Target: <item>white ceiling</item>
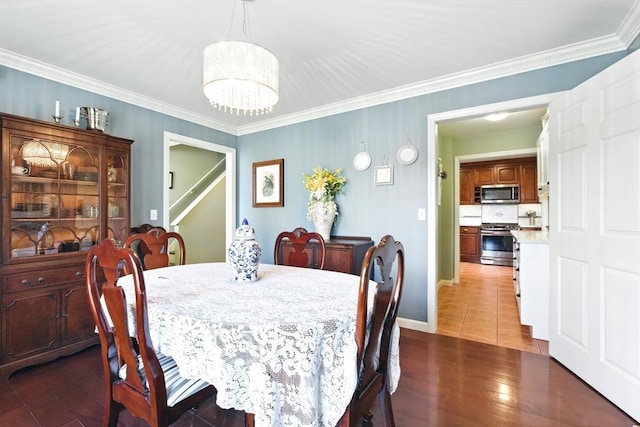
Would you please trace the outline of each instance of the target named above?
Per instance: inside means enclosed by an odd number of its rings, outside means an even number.
[[[234,0],[55,0],[0,0],[0,64],[76,86],[235,134],[239,134],[405,98],[470,83],[626,49],[640,32],[640,0],[248,0],[248,39],[271,50],[280,60],[280,99],[271,114],[255,117],[233,116],[210,107],[201,90],[201,54],[205,46],[222,38],[242,39],[242,1],[234,8]]]

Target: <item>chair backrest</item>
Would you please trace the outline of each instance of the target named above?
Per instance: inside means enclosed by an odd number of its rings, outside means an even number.
[[[144,419],[152,426],[162,412],[166,418],[167,411],[167,397],[163,372],[148,335],[148,325],[144,278],[139,261],[130,249],[117,248],[111,240],[106,239],[89,250],[86,261],[87,286],[91,309],[101,342],[107,396],[121,402],[133,414]],[[116,282],[126,271],[132,274],[136,296],[136,323],[135,336],[137,346],[131,336],[127,314],[128,310],[124,291]],[[126,369],[126,378],[122,380],[121,369]],[[104,281],[100,284],[100,277],[104,277]]]
[[[163,232],[158,228],[153,228],[144,233],[136,233],[129,236],[122,245],[126,248],[131,248],[139,258],[142,266],[144,270],[152,269],[169,266],[171,260],[170,256],[174,251],[178,257],[175,264],[183,266],[186,262],[186,250],[183,238],[179,233],[173,232]],[[177,250],[172,248],[177,245]]]
[[[277,236],[274,247],[274,264],[299,267],[323,269],[326,251],[325,242],[321,235],[315,232],[309,232],[301,226],[290,232],[286,231],[282,232]],[[313,249],[306,246],[311,242],[316,242],[318,249],[314,251]],[[315,252],[315,263],[312,258]]]
[[[386,234],[377,246],[368,248],[361,269],[356,322],[356,341],[358,349],[357,358],[359,377],[357,387],[352,400],[338,426],[356,426],[358,421],[363,419],[371,422],[371,406],[377,396],[379,402],[383,425],[387,427],[395,426],[390,396],[387,386],[388,361],[392,331],[395,323],[402,292],[404,269],[404,250],[401,242],[396,242],[392,236]],[[368,305],[368,297],[371,284],[370,280],[377,282],[377,290],[370,311]],[[369,310],[372,317],[368,318]]]
[[[92,247],[87,254],[85,269],[89,303],[100,339],[105,382],[105,419],[103,425],[117,426],[118,415],[123,406],[133,415],[142,418],[152,426],[165,426],[174,421],[196,403],[215,395],[215,389],[206,383],[181,401],[169,394],[177,385],[202,384],[197,381],[177,379],[171,372],[165,383],[165,370],[174,360],[154,351],[149,333],[147,302],[143,271],[138,259],[130,248],[117,248],[112,240],[106,239],[98,245]],[[135,327],[130,326],[128,314],[129,307],[124,291],[118,284],[118,279],[130,272],[135,292]]]
[[[158,234],[160,234],[166,232],[165,228],[161,226],[154,226],[150,224],[146,223],[144,224],[139,225],[141,226],[133,227],[131,229],[131,234],[140,233],[145,233],[149,231],[153,230]]]

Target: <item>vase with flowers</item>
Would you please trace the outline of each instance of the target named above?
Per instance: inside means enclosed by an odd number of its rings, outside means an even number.
[[[309,192],[309,199],[307,213],[307,219],[314,223],[315,231],[319,233],[325,240],[329,240],[332,226],[338,213],[337,205],[334,200],[336,194],[340,192],[346,183],[346,179],[341,176],[342,169],[337,169],[334,171],[318,166],[313,171],[311,175],[303,174],[304,178],[305,189]]]

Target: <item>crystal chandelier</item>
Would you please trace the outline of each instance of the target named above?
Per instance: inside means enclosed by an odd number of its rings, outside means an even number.
[[[212,105],[222,111],[239,114],[264,114],[272,111],[273,107],[278,101],[278,82],[279,64],[277,59],[269,50],[248,41],[237,41],[225,40],[211,44],[204,49],[203,56],[203,90]],[[246,40],[246,4],[243,5],[244,15],[243,30]]]

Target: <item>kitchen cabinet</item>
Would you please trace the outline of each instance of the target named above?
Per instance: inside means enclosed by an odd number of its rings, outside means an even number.
[[[460,226],[460,262],[480,263],[480,227],[474,226]]]
[[[325,240],[325,260],[324,269],[327,270],[359,275],[361,266],[367,249],[375,244],[369,237],[343,236],[331,236],[331,240]],[[305,247],[308,252],[311,265],[317,265],[319,246],[317,243],[311,242]],[[290,243],[284,242],[282,246],[284,254],[280,254],[283,258],[287,256],[287,247],[290,247]]]
[[[518,184],[520,187],[520,203],[538,203],[537,190],[537,184],[538,176],[536,159],[532,157],[528,158],[523,158],[504,160],[466,163],[461,165],[459,180],[460,198],[459,202],[461,205],[468,204],[480,204],[479,186],[487,185]]]
[[[494,176],[495,184],[519,184],[519,164],[515,163],[510,163],[508,164],[498,164],[494,166]]]
[[[476,203],[475,198],[475,172],[474,168],[468,168],[461,166],[459,179],[460,179],[459,187],[460,195],[460,204],[463,205],[472,204]]]
[[[2,150],[0,156],[2,168],[2,212],[0,254],[0,381],[6,380],[15,370],[76,352],[98,342],[86,294],[84,266],[86,253],[90,247],[105,238],[122,241],[128,236],[130,227],[129,210],[130,152],[132,141],[93,131],[4,114],[0,114]]]
[[[495,169],[493,165],[479,165],[475,167],[475,185],[491,185],[495,184],[495,178],[494,171]]]
[[[523,161],[520,166],[520,172],[519,174],[520,178],[519,182],[520,188],[520,203],[538,203],[537,174],[537,167],[536,160],[532,160],[528,161]]]
[[[545,340],[549,340],[549,246],[546,232],[538,231],[519,231],[512,231],[514,238],[514,253],[513,276],[514,290],[518,307],[521,325],[530,325],[533,338]]]

